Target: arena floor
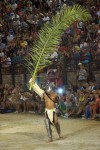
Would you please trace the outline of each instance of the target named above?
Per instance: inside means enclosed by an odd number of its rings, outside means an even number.
[[[60,124],[61,124],[62,134],[64,138],[61,140],[57,140],[58,137],[55,128],[51,128],[53,129],[53,137],[54,141],[49,143],[48,140],[44,123],[44,116],[31,114],[0,114],[0,150],[100,150],[100,121],[87,120],[75,119],[69,119],[59,118]]]

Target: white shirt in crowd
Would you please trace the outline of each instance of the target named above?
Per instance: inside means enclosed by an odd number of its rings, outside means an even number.
[[[57,52],[53,52],[55,53],[51,54],[51,59],[58,58],[58,53]]]
[[[21,99],[20,97],[21,100],[26,101],[28,99],[26,97],[21,95]]]
[[[0,52],[0,57],[3,58],[4,58],[5,54],[4,56],[4,52]]]
[[[16,9],[18,5],[16,3],[12,4],[13,11],[14,10]]]
[[[96,14],[99,18],[100,15],[100,12],[99,10]]]
[[[10,42],[14,39],[14,36],[10,34],[10,35],[7,36],[7,40]]]
[[[50,20],[51,19],[47,16],[44,16],[43,21],[45,22]]]
[[[87,48],[88,47],[88,43],[85,42],[80,44],[80,48]]]
[[[7,65],[11,65],[11,58],[9,57],[7,57],[6,62],[7,60]]]
[[[79,22],[78,24],[77,22],[77,28],[82,29],[83,27],[83,22]]]

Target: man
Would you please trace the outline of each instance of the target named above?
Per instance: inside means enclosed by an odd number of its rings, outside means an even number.
[[[33,79],[30,79],[29,83],[31,84],[32,82],[33,86],[33,90],[43,99],[44,99],[45,103],[45,123],[49,139],[49,142],[53,141],[52,136],[52,132],[51,125],[55,126],[56,129],[60,140],[61,137],[61,134],[60,125],[58,121],[58,118],[56,112],[55,104],[57,101],[58,95],[52,91],[52,90],[49,86],[45,91],[41,89],[40,88],[36,83],[31,80]]]

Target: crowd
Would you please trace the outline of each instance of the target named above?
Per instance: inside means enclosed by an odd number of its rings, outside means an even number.
[[[2,62],[2,67],[9,66],[11,65],[11,61],[16,61],[23,60],[25,56],[29,57],[29,53],[31,50],[35,40],[39,37],[39,31],[46,21],[49,23],[52,18],[52,15],[55,15],[56,11],[60,9],[64,5],[73,5],[73,1],[83,5],[88,9],[92,16],[91,20],[85,22],[81,21],[79,22],[75,21],[69,28],[68,27],[61,38],[57,51],[51,55],[52,60],[54,58],[61,59],[63,55],[65,61],[65,65],[70,64],[76,64],[79,66],[79,70],[77,70],[77,76],[78,84],[76,87],[72,86],[70,90],[66,91],[64,95],[60,95],[60,101],[66,105],[66,112],[68,118],[74,115],[80,116],[84,115],[86,119],[87,118],[94,118],[97,113],[100,113],[100,90],[99,83],[91,82],[87,82],[88,78],[88,72],[84,66],[84,65],[88,64],[92,61],[97,61],[95,62],[99,64],[93,67],[95,68],[99,67],[100,49],[100,3],[98,0],[89,2],[89,0],[75,0],[77,1],[61,0],[54,1],[46,0],[42,1],[43,0],[5,0],[0,2],[0,58],[0,62]],[[32,111],[40,113],[44,111],[44,104],[40,99],[35,93],[25,92],[18,86],[13,88],[7,84],[4,86],[1,85],[0,90],[0,109],[5,110],[19,112],[25,112]],[[57,79],[56,86],[62,86],[63,82],[60,80],[62,76],[60,69],[57,74],[60,78]],[[90,116],[87,117],[87,111]],[[50,75],[50,73],[48,70],[47,74]]]
[[[80,62],[84,64],[88,64],[92,61],[96,61],[97,62],[100,58],[100,10],[99,12],[100,6],[95,4],[96,5],[86,5],[87,10],[88,9],[92,16],[92,19],[88,21],[85,22],[81,21],[79,22],[75,21],[64,33],[64,34],[61,39],[59,50],[63,53],[66,58],[67,62],[73,61],[71,62],[74,63],[78,63]]]
[[[90,82],[89,84],[85,83],[81,86],[79,87],[81,88],[77,87],[73,87],[67,90],[65,95],[61,96],[60,106],[64,116],[68,118],[72,117],[76,118],[81,117],[83,119],[95,119],[98,114],[100,118],[100,86],[94,82]]]
[[[49,22],[51,18],[51,12],[45,8],[47,6],[44,6],[44,9],[42,10],[40,1],[36,0],[32,1],[33,0],[7,0],[4,1],[0,1],[0,54],[1,62],[10,61],[10,59],[17,60],[22,59],[23,57],[28,55],[33,45],[34,41],[38,36],[38,32],[41,27],[44,23],[48,21]],[[46,3],[43,4],[46,5],[48,4]]]
[[[1,90],[0,101],[0,109],[2,113],[7,112],[35,112],[42,113],[42,112],[44,108],[43,106],[44,104],[36,94],[32,92],[33,93],[28,92],[24,92],[23,88],[22,88],[19,86],[14,87],[14,88],[8,84],[4,84],[6,85],[3,87],[1,85],[0,90]]]
[[[50,21],[55,13],[62,5],[71,5],[71,1],[65,0],[67,1],[55,1],[55,0],[52,2],[48,0],[43,1],[39,0],[33,0],[35,1],[29,0],[11,0],[5,1],[7,0],[3,1],[0,1],[0,52],[0,56],[1,62],[5,62],[13,60],[17,61],[24,58],[26,56],[28,57],[29,52],[34,44],[34,41],[38,38],[39,34],[39,31],[45,22],[50,22]],[[99,3],[97,0],[95,3],[91,4],[86,3],[88,1],[85,1],[85,6],[88,9],[92,16],[92,19],[88,21],[84,22],[83,21],[77,22],[77,21],[73,23],[70,27],[71,28],[67,28],[62,37],[59,45],[58,54],[61,52],[65,56],[67,60],[71,60],[73,61],[77,60],[77,62],[88,63],[93,59],[93,60],[97,58],[100,53],[100,22],[100,18]],[[79,1],[77,0],[76,2],[80,3],[80,0]]]
[[[100,115],[100,85],[94,82],[90,82],[89,84],[85,82],[83,82],[81,86],[72,86],[67,89],[66,88],[64,92],[60,92],[56,89],[55,89],[59,96],[59,99],[56,105],[57,113],[63,116],[64,117],[70,118],[71,117],[81,117],[84,119],[95,119],[96,115]],[[13,112],[18,113],[22,112],[23,113],[28,112],[42,114],[40,113],[44,113],[45,105],[44,107],[44,102],[36,93],[32,92],[25,92],[20,86],[12,87],[11,85],[5,84],[4,88],[2,85],[0,88],[1,93],[0,98],[0,109],[1,113]]]

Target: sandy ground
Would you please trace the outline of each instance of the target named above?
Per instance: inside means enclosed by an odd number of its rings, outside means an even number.
[[[31,114],[0,114],[0,150],[100,150],[100,121],[87,120],[77,119],[69,119],[59,118],[59,119],[61,126],[62,134],[64,138],[65,139],[60,140],[57,140],[58,136],[54,127],[52,128],[53,132],[53,137],[54,141],[49,143],[48,140],[46,131],[44,123],[44,116]]]

